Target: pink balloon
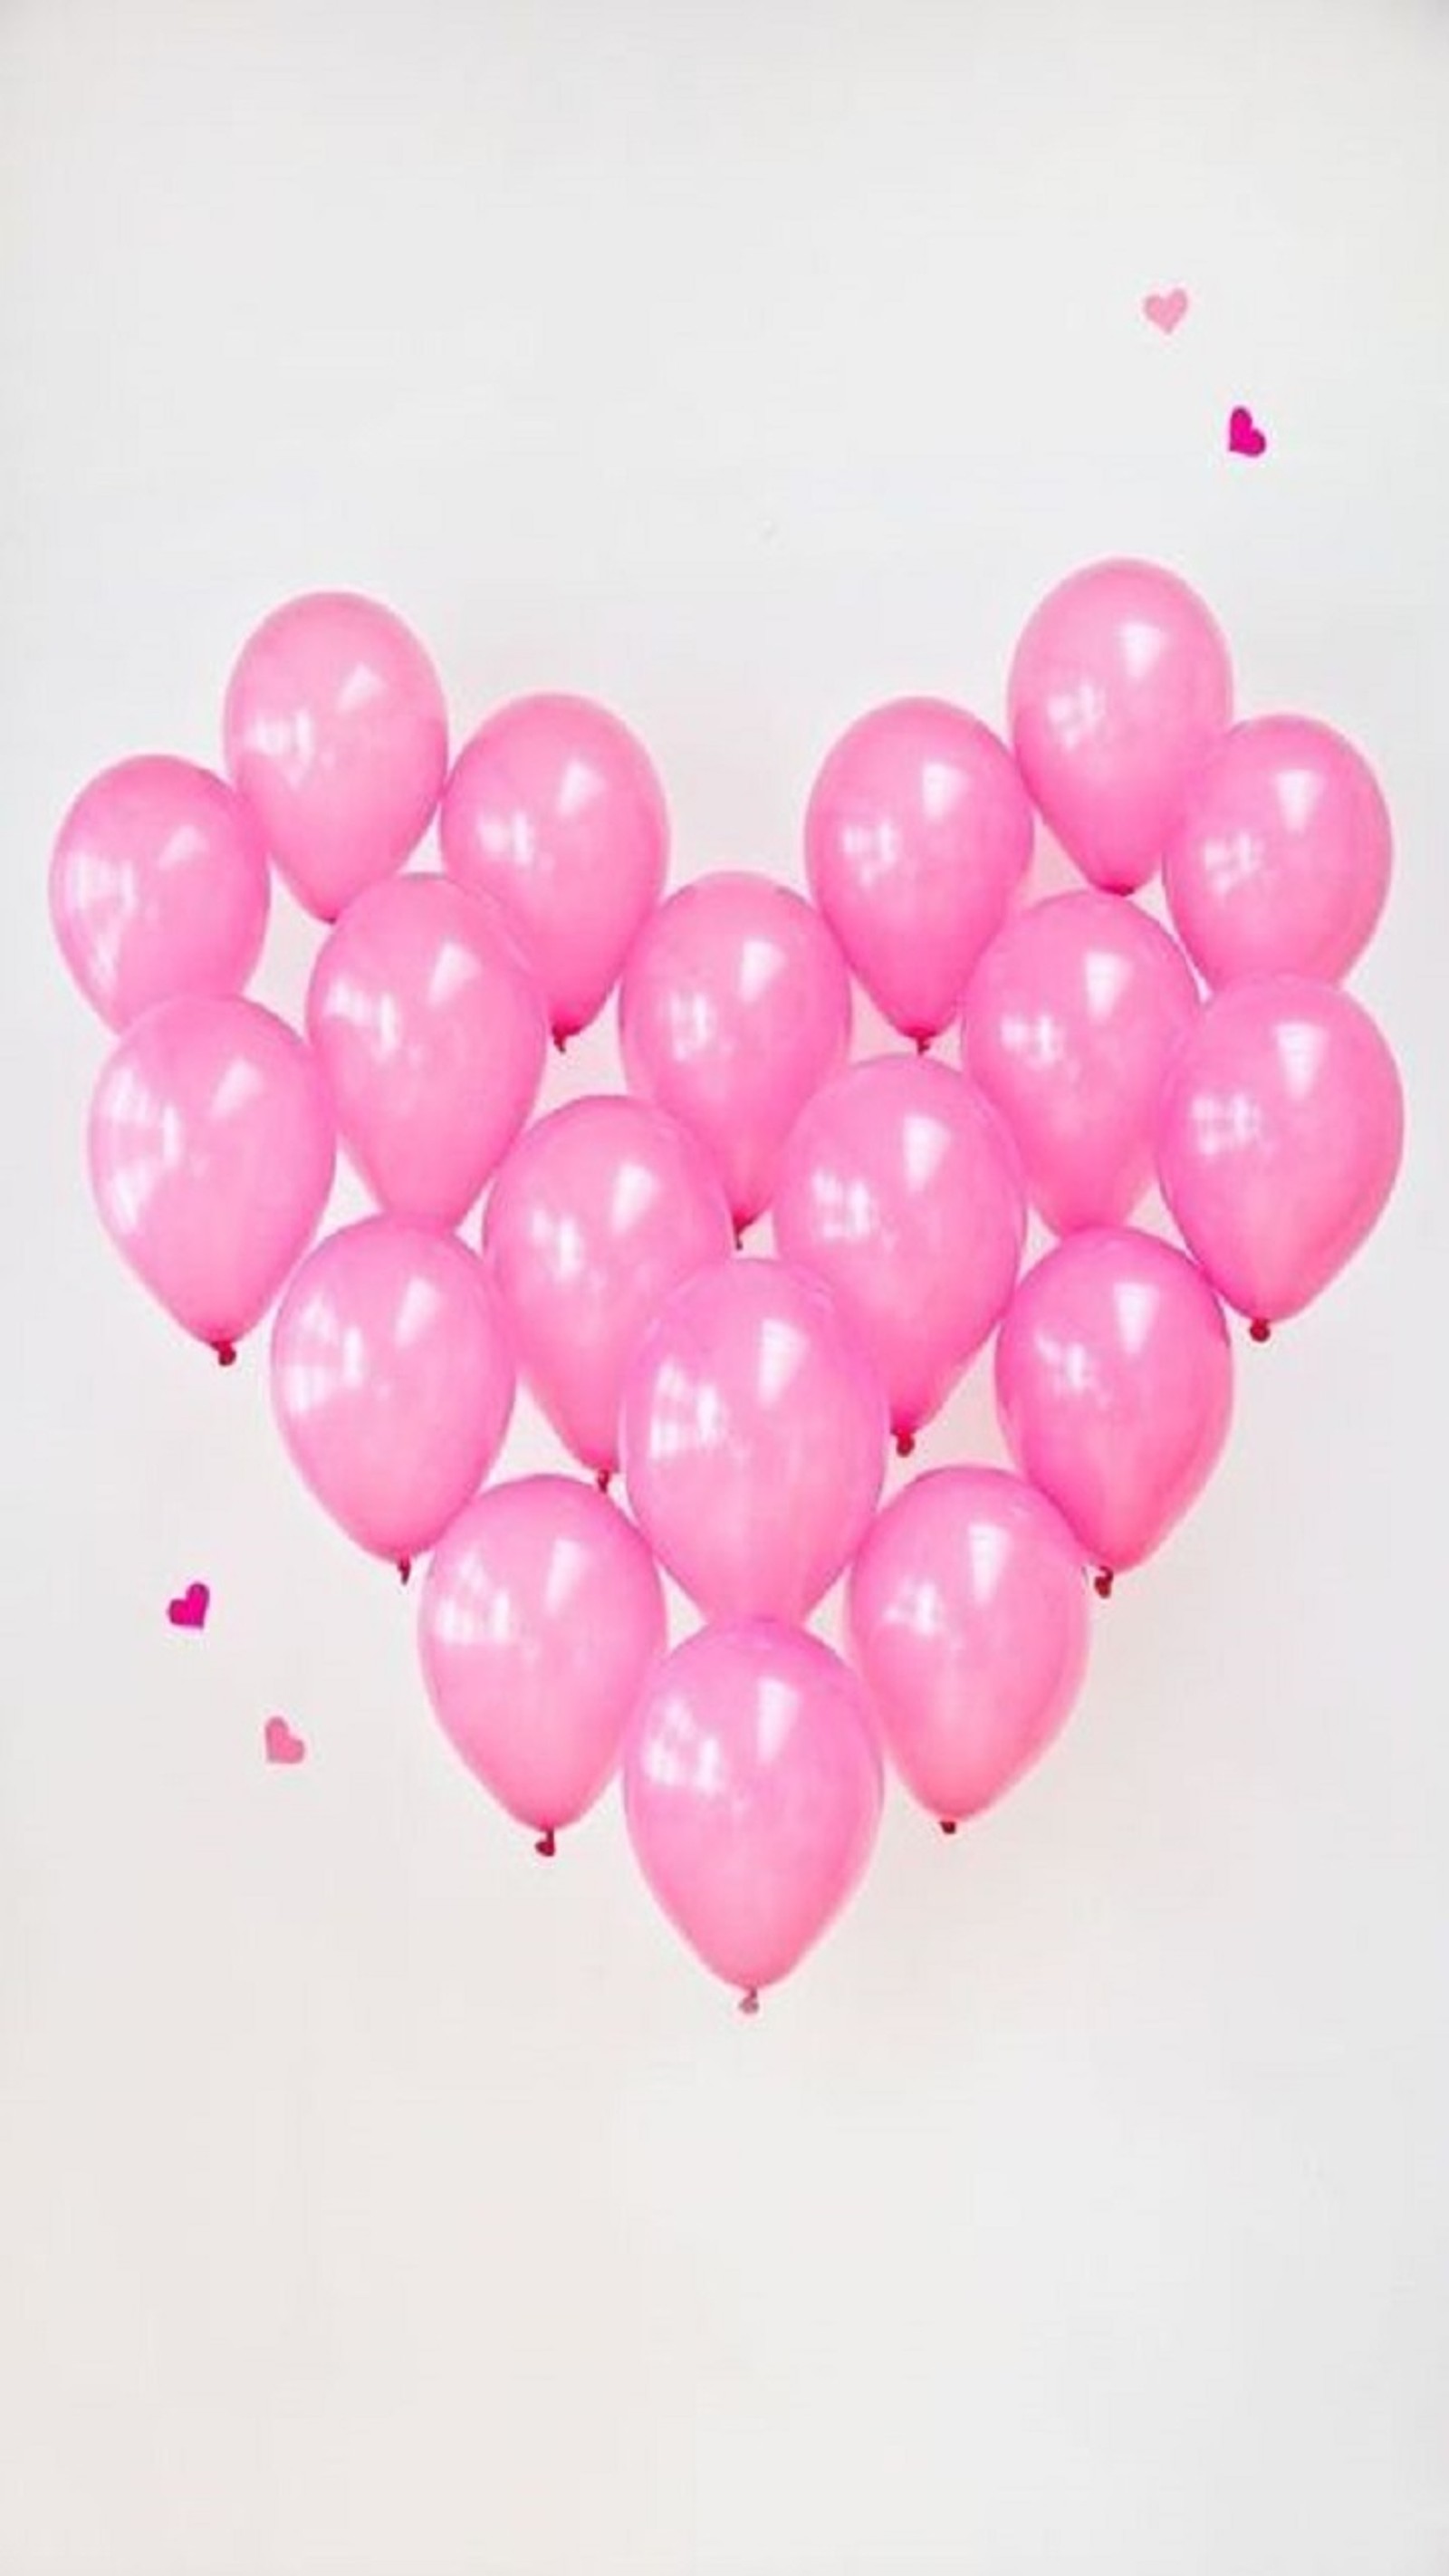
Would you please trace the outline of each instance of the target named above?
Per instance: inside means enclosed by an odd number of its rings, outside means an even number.
[[[599,1096],[573,1102],[531,1126],[504,1162],[484,1212],[483,1249],[504,1305],[520,1366],[531,1392],[573,1453],[607,1479],[618,1465],[619,1411],[625,1372],[639,1339],[670,1291],[695,1271],[728,1255],[733,1244],[729,1212],[719,1183],[684,1131],[660,1111],[623,1097]]]
[[[314,915],[332,921],[361,890],[396,871],[421,838],[438,804],[447,768],[447,716],[438,678],[419,640],[389,609],[355,593],[331,592],[299,596],[271,613],[244,646],[228,684],[223,718],[227,768],[260,823],[270,853],[298,900]]]
[[[652,1558],[638,1534],[610,1502],[575,1479],[544,1475],[494,1487],[466,1507],[444,1532],[431,1561],[420,1609],[418,1647],[434,1711],[465,1764],[509,1813],[544,1837],[539,1849],[551,1854],[555,1834],[591,1808],[618,1767],[623,1739],[647,1675],[666,1647],[663,1590]]]
[[[405,1218],[454,1226],[461,1220],[530,1114],[542,1077],[548,1029],[541,993],[496,908],[439,876],[418,874],[379,884],[352,903],[318,952],[307,997],[307,1034],[332,1088],[342,1137],[365,1183],[383,1207]]]
[[[881,1756],[860,1684],[838,1657],[811,1635],[760,1620],[706,1629],[690,1638],[654,1669],[626,1747],[623,1790],[629,1834],[643,1874],[660,1907],[709,1970],[741,1991],[743,2008],[753,2011],[760,1991],[789,1973],[842,1909],[864,1874],[878,1827],[883,1792]]]
[[[1081,1687],[1088,1651],[1088,1603],[1080,1549],[1059,1514],[1033,1487],[995,1469],[954,1467],[917,1478],[880,1513],[851,1569],[848,1600],[850,1652],[871,1696],[892,1760],[913,1796],[948,1827],[994,1803],[1037,1760],[1061,1727]]]
[[[976,959],[1003,921],[1030,858],[1034,828],[1030,803],[1011,756],[991,731],[965,710],[924,697],[898,701],[873,710],[853,724],[828,755],[812,791],[804,831],[810,889],[857,977],[885,1017],[910,1038],[928,1042],[955,1017]]]
[[[260,955],[268,915],[270,883],[262,838],[252,815],[222,779],[190,762],[164,755],[141,755],[103,771],[80,792],[62,823],[52,857],[49,886],[54,931],[73,977],[88,1000],[114,1030],[122,1030],[153,1005],[179,996],[230,994],[244,987]]]
[[[543,986],[557,1042],[591,1024],[619,977],[631,942],[661,893],[668,861],[669,820],[660,783],[642,745],[614,715],[583,697],[539,694],[505,705],[478,728],[459,756],[447,786],[439,825],[444,863],[462,885],[497,897]]]
[[[1129,891],[1145,883],[1161,862],[1170,825],[1189,776],[1232,717],[1232,674],[1226,643],[1205,604],[1175,575],[1147,562],[1111,561],[1084,568],[1056,587],[1033,613],[1015,650],[1008,689],[1015,753],[1029,791],[1065,851],[1092,882],[1110,891]]]
[[[1136,1565],[1159,1545],[1203,1487],[1226,1441],[1232,1405],[1232,1361],[1225,1321],[1211,1288],[1191,1260],[1159,1238],[1128,1229],[1105,1229],[1074,1235],[1046,1256],[1023,1280],[1008,1311],[996,1348],[997,1397],[1003,1425],[1019,1470],[1061,1510],[1086,1554],[1102,1568],[1098,1589],[1109,1590],[1111,1574]]]
[[[378,1215],[343,1229],[322,1240],[298,1270],[278,1310],[272,1334],[271,1379],[274,1410],[291,1459],[313,1494],[358,1544],[409,1572],[413,1556],[430,1547],[486,1477],[505,1436],[514,1393],[514,1370],[495,1296],[480,1262],[450,1235]]]
[[[852,1066],[821,1089],[805,1108],[786,1146],[772,1207],[776,1240],[784,1259],[823,1278],[882,1376],[893,1428],[906,1455],[914,1432],[937,1412],[1004,1310],[1015,1282],[1024,1237],[1025,1209],[1016,1154],[994,1111],[954,1070],[928,1059],[895,1054]]]
[[[158,1005],[125,1033],[100,1075],[89,1118],[90,1177],[103,1222],[130,1267],[179,1323],[229,1363],[236,1343],[263,1315],[316,1230],[333,1180],[335,1131],[323,1078],[300,1038],[269,1012],[236,997],[184,997]]]
[[[1393,857],[1389,814],[1373,773],[1354,747],[1332,728],[1303,717],[1282,714],[1238,723],[1209,751],[1183,791],[1167,846],[1164,871],[1167,897],[1180,938],[1210,985],[1222,985],[1249,975],[1288,972],[1338,980],[1366,947],[1387,895]]]
[[[830,932],[809,902],[761,874],[728,872],[704,877],[680,889],[646,924],[629,957],[620,996],[620,1032],[628,1085],[672,1113],[699,1140],[721,1174],[737,1225],[744,1226],[769,1203],[784,1139],[812,1092],[845,1061],[852,1023],[847,968]]]
[[[1019,1149],[1031,1199],[1054,1232],[1121,1222],[1131,1214],[1152,1180],[1157,1107],[1167,1068],[1199,1008],[1196,981],[1176,944],[1154,921],[1123,898],[1086,891],[1039,902],[1018,913],[986,951],[968,993],[962,1035],[964,1068],[1005,1119]]]
[[[1374,1022],[1356,1002],[1333,985],[1287,976],[1235,984],[1211,1000],[1175,1066],[1162,1102],[1158,1161],[1165,1198],[1189,1246],[1219,1293],[1261,1326],[1300,1311],[1330,1282],[1370,1232],[1390,1194],[1403,1152],[1403,1101],[1394,1059]]]
[[[620,1426],[624,1471],[635,1516],[662,1563],[709,1617],[803,1618],[849,1561],[869,1525],[882,1482],[887,1421],[883,1390],[862,1347],[821,1282],[780,1262],[733,1259],[700,1271],[671,1295],[637,1349],[626,1376]]]

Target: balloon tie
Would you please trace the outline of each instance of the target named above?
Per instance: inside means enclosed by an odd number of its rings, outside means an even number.
[[[916,1051],[919,1056],[923,1056],[928,1053],[931,1043],[930,1036],[917,1034],[914,1041]]]
[[[1249,1325],[1249,1337],[1257,1344],[1267,1343],[1271,1337],[1271,1324],[1266,1318],[1254,1318]]]
[[[907,1430],[897,1434],[895,1444],[897,1456],[903,1460],[908,1460],[915,1454],[916,1446],[915,1435]]]
[[[549,1826],[536,1841],[534,1847],[538,1856],[547,1859],[555,1858],[557,1847],[555,1830]]]
[[[397,1570],[401,1584],[405,1587],[410,1583],[413,1561],[410,1556],[405,1555],[398,1558],[397,1563]]]
[[[219,1367],[230,1368],[236,1364],[238,1356],[236,1344],[229,1339],[219,1339],[212,1344]]]
[[[602,1467],[596,1471],[595,1482],[600,1494],[607,1496],[610,1490],[614,1471],[610,1468]]]
[[[940,1831],[944,1836],[953,1837],[957,1833],[958,1823],[956,1819],[940,1818],[939,1823]]]
[[[751,1986],[740,1995],[738,2006],[739,2013],[747,2017],[755,2017],[760,2011],[760,1998],[757,1988]]]
[[[566,1055],[568,1043],[568,1033],[560,1030],[555,1030],[553,1034],[553,1042],[556,1052],[561,1056]]]
[[[1097,1573],[1094,1579],[1094,1589],[1100,1598],[1107,1600],[1111,1598],[1114,1590],[1114,1575],[1111,1569],[1103,1567]]]

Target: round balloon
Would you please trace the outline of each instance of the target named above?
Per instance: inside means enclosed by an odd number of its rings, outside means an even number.
[[[125,759],[92,780],[71,805],[55,842],[48,889],[57,942],[81,991],[112,1028],[120,1030],[161,1001],[183,996],[235,993],[246,984],[260,955],[268,914],[270,886],[264,843],[253,815],[222,779],[190,762],[160,754]]]
[[[851,1656],[866,1684],[893,1763],[915,1799],[949,1826],[996,1801],[1038,1758],[1059,1730],[1077,1697],[1088,1658],[1088,1609],[1081,1550],[1059,1513],[1030,1484],[988,1468],[949,1468],[918,1477],[878,1515],[850,1571],[847,1614]]]
[[[619,1414],[625,1371],[642,1334],[671,1290],[701,1267],[729,1255],[732,1223],[720,1183],[685,1131],[660,1111],[627,1098],[600,1095],[571,1102],[530,1127],[507,1158],[486,1204],[483,1250],[502,1299],[519,1362],[530,1391],[573,1453],[606,1479],[619,1464]]]
[[[785,1259],[823,1278],[881,1374],[897,1439],[907,1449],[916,1430],[936,1413],[999,1318],[1015,1285],[1026,1217],[1018,1162],[1009,1138],[992,1109],[954,1070],[927,1059],[896,1054],[853,1065],[822,1088],[806,1106],[786,1145],[773,1203],[776,1242]]]
[[[438,678],[420,642],[400,619],[378,602],[352,593],[330,592],[297,597],[269,615],[244,645],[228,684],[224,715],[226,761],[232,780],[257,817],[269,851],[293,892],[309,912],[329,922],[364,888],[396,871],[421,838],[438,805],[447,769],[447,716]]]
[[[1004,1430],[1019,1471],[1059,1507],[1085,1553],[1101,1570],[1098,1589],[1154,1551],[1196,1498],[1222,1450],[1232,1413],[1232,1357],[1222,1309],[1201,1271],[1183,1254],[1159,1238],[1129,1229],[1100,1229],[1072,1236],[1051,1252],[1020,1282],[995,1346],[997,1395]]]
[[[471,1502],[446,1529],[432,1557],[420,1606],[419,1647],[427,1688],[440,1723],[465,1764],[509,1813],[542,1836],[541,1848],[551,1853],[556,1833],[591,1808],[618,1767],[623,1738],[649,1671],[665,1650],[666,1626],[662,1588],[652,1557],[638,1534],[609,1501],[572,1478],[542,1475],[494,1487]]]
[[[839,1658],[813,1636],[763,1620],[703,1629],[680,1646],[652,1672],[626,1745],[623,1790],[629,1835],[644,1877],[661,1908],[706,1966],[755,2008],[760,1991],[787,1975],[840,1912],[864,1874],[878,1827],[882,1798],[882,1759],[860,1684]]]
[[[496,907],[439,876],[412,874],[372,887],[349,906],[318,952],[307,995],[307,1036],[332,1088],[342,1140],[367,1187],[384,1208],[403,1217],[453,1227],[462,1219],[533,1108],[543,1071],[548,1029],[541,992]]]
[[[629,1087],[667,1109],[696,1137],[721,1175],[736,1223],[742,1228],[770,1202],[784,1139],[810,1095],[846,1059],[851,1027],[850,981],[839,948],[814,906],[762,874],[723,871],[681,888],[649,921],[631,951],[620,994],[620,1036]]]
[[[406,1579],[413,1557],[430,1546],[482,1483],[505,1437],[514,1393],[514,1370],[495,1296],[477,1257],[444,1232],[379,1215],[343,1229],[321,1241],[299,1268],[278,1310],[272,1334],[271,1379],[274,1410],[290,1456],[315,1497],[361,1547],[398,1564]]]
[[[584,698],[555,694],[526,697],[500,708],[476,730],[458,757],[443,800],[439,831],[445,865],[461,884],[499,900],[542,985],[558,1043],[592,1023],[619,978],[631,942],[659,898],[668,865],[669,825],[662,789],[643,746],[615,715]]]
[[[1032,809],[1014,761],[994,734],[965,710],[932,698],[914,698],[883,705],[857,720],[831,750],[812,789],[805,825],[806,866],[812,893],[855,975],[886,1019],[923,1045],[955,1018],[975,962],[1007,913],[1031,856]]]
[[[1252,975],[1290,972],[1336,980],[1347,972],[1367,944],[1386,899],[1393,860],[1389,813],[1372,771],[1354,747],[1332,728],[1301,716],[1279,714],[1238,723],[1209,750],[1182,793],[1167,846],[1164,870],[1167,897],[1178,934],[1208,983],[1218,986]]]
[[[316,1230],[332,1184],[336,1136],[325,1082],[301,1038],[270,1012],[237,997],[184,997],[158,1005],[124,1034],[100,1075],[89,1116],[89,1161],[93,1191],[105,1226],[129,1265],[179,1324],[230,1362],[239,1339],[261,1319]]]
[[[700,1271],[672,1294],[641,1341],[626,1376],[620,1425],[623,1463],[634,1516],[662,1563],[711,1619],[761,1615],[802,1620],[845,1566],[869,1526],[882,1481],[887,1420],[883,1388],[863,1348],[821,1282],[781,1262],[733,1259]]]
[[[1136,906],[1117,897],[1084,890],[1031,905],[1010,921],[982,958],[967,998],[962,1037],[964,1068],[1005,1120],[1017,1145],[1032,1202],[1057,1234],[1127,1219],[1153,1177],[1156,1117],[1165,1074],[1200,1005],[1193,975],[1174,940]]]
[[[1016,648],[1008,687],[1015,753],[1027,787],[1062,847],[1090,881],[1109,891],[1129,891],[1145,883],[1159,866],[1181,795],[1194,769],[1232,718],[1232,678],[1227,646],[1207,607],[1185,583],[1158,565],[1121,559],[1088,566],[1057,586],[1033,613]]]
[[[1300,1311],[1332,1280],[1369,1233],[1389,1197],[1403,1153],[1403,1100],[1393,1056],[1369,1014],[1338,987],[1303,978],[1275,977],[1234,985],[1214,997],[1177,1060],[1163,1096],[1159,1129],[1159,1165],[1164,1195],[1185,1239],[1221,1296],[1262,1326]]]

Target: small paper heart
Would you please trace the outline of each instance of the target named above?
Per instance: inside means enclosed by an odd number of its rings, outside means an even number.
[[[170,1599],[167,1606],[167,1619],[173,1627],[200,1630],[205,1626],[210,1600],[209,1588],[204,1581],[193,1580],[183,1593]]]
[[[1251,410],[1244,406],[1234,406],[1229,415],[1227,442],[1229,452],[1251,457],[1261,456],[1268,444],[1266,433],[1255,423]]]
[[[1167,291],[1150,293],[1143,300],[1141,309],[1149,322],[1165,334],[1171,334],[1184,318],[1189,308],[1188,292],[1180,286]]]
[[[306,1758],[307,1748],[305,1741],[293,1731],[285,1719],[280,1716],[272,1716],[266,1722],[264,1733],[265,1758],[269,1763],[287,1766],[299,1764]]]

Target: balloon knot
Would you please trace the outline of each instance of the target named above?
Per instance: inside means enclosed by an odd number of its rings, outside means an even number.
[[[755,2017],[760,2011],[760,1998],[757,1988],[752,1986],[743,1992],[739,1998],[738,2009],[741,2014],[747,2017]]]
[[[596,1487],[600,1494],[607,1496],[610,1491],[614,1471],[607,1467],[601,1467],[596,1471],[595,1480]]]
[[[223,1368],[233,1367],[237,1363],[238,1354],[236,1344],[229,1339],[221,1339],[214,1342],[212,1346],[219,1366]]]
[[[944,1836],[953,1837],[957,1833],[958,1823],[956,1819],[940,1818],[939,1823],[940,1831]]]
[[[413,1561],[411,1557],[404,1555],[397,1560],[397,1571],[401,1584],[405,1587],[410,1583]]]
[[[1114,1590],[1114,1575],[1111,1569],[1103,1567],[1097,1573],[1094,1579],[1094,1589],[1100,1598],[1107,1600],[1111,1598]]]
[[[915,1455],[916,1445],[915,1435],[907,1430],[897,1433],[895,1444],[897,1456],[905,1461]]]
[[[567,1052],[569,1032],[556,1029],[553,1033],[553,1043],[556,1051],[561,1057]]]
[[[1257,1344],[1267,1343],[1271,1337],[1271,1323],[1265,1318],[1254,1318],[1249,1325],[1249,1336]]]
[[[744,1223],[736,1223],[734,1230],[734,1238],[736,1251],[742,1252],[745,1244],[746,1227]]]
[[[932,1041],[928,1035],[917,1033],[914,1040],[915,1048],[918,1055],[923,1056],[928,1053]]]
[[[557,1847],[555,1830],[551,1826],[536,1840],[534,1848],[539,1857],[551,1860],[556,1854]]]

